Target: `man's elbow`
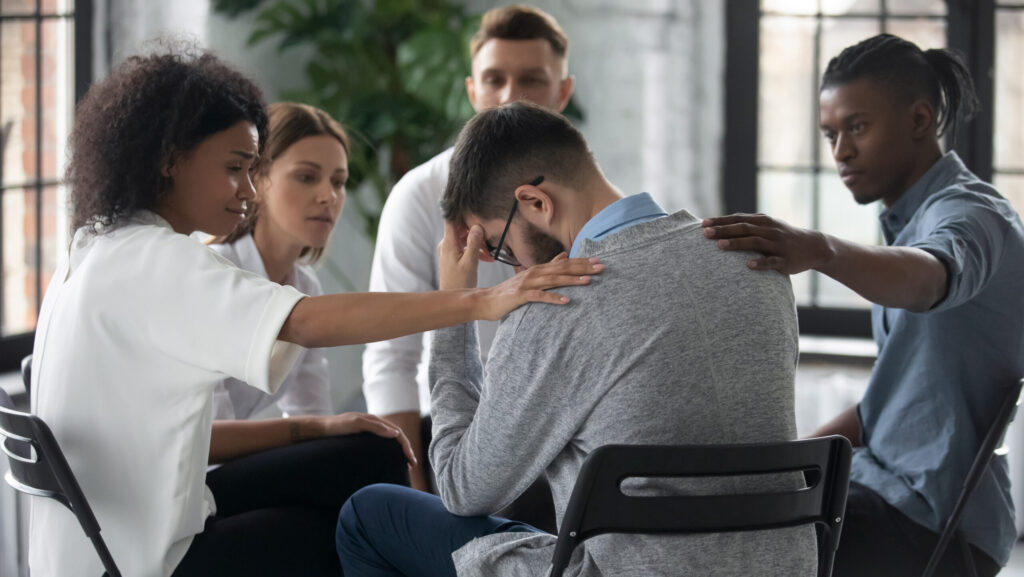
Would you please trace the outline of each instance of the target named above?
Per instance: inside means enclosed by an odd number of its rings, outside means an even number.
[[[488,515],[494,512],[489,508],[480,503],[467,499],[465,495],[457,496],[451,491],[439,491],[442,502],[447,510],[451,513],[455,515],[467,517],[474,516]]]

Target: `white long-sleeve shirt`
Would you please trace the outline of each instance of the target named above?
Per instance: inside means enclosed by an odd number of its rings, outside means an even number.
[[[308,415],[325,415],[333,413],[327,359],[322,348],[303,349],[293,368],[275,394],[268,394],[234,378],[228,378],[218,385],[214,394],[214,420],[248,419],[270,406],[276,405],[285,416]],[[251,235],[247,235],[230,244],[213,244],[209,247],[242,269],[264,277],[268,276],[261,257]],[[288,277],[283,284],[295,287],[300,292],[309,296],[320,296],[323,292],[314,270],[307,265],[296,263]]]
[[[407,173],[394,187],[383,208],[370,278],[370,290],[377,292],[418,292],[438,290],[438,277],[437,247],[444,235],[444,223],[439,204],[446,184],[453,149],[448,149]],[[426,372],[429,356],[429,332],[367,345],[363,358],[364,393],[368,412],[379,415],[416,411],[427,413],[429,406]],[[515,271],[506,264],[481,262],[478,271],[478,286],[484,287],[496,285],[512,276]],[[485,361],[498,326],[498,322],[479,322],[478,326],[482,360]]]

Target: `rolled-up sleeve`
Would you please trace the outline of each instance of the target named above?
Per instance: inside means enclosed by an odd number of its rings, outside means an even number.
[[[995,203],[989,203],[985,197],[965,193],[944,196],[927,206],[921,216],[921,227],[929,232],[922,238],[907,245],[927,251],[937,257],[946,266],[948,282],[946,296],[932,310],[944,310],[958,306],[969,301],[982,291],[997,270],[1003,254],[1003,247],[1010,222]]]

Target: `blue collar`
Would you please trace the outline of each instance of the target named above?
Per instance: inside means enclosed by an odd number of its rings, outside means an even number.
[[[648,193],[642,193],[622,198],[606,207],[588,221],[580,230],[572,245],[569,256],[573,258],[577,254],[584,239],[599,240],[622,229],[658,218],[667,216],[666,212],[658,205]]]
[[[924,202],[934,193],[942,189],[959,174],[968,171],[955,151],[948,151],[925,172],[893,205],[881,213],[879,217],[887,244],[891,244],[894,240],[903,230]]]

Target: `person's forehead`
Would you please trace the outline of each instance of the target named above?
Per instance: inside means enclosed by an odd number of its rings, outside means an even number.
[[[235,151],[243,152],[248,155],[255,155],[258,149],[258,133],[256,127],[249,122],[241,121],[224,130],[213,134],[198,144],[195,148],[214,153],[219,152],[223,153]]]
[[[550,43],[546,39],[538,38],[534,39],[514,40],[492,38],[485,42],[479,49],[473,58],[472,62],[474,73],[489,69],[497,69],[509,72],[533,68],[556,68],[562,58],[556,55]]]
[[[842,84],[830,86],[823,90],[820,95],[820,108],[822,117],[831,116],[844,118],[857,113],[864,114],[875,113],[885,109],[891,105],[891,92],[877,82],[871,79],[865,78]]]
[[[505,222],[500,219],[485,220],[471,213],[467,213],[464,217],[464,224],[468,229],[475,225],[480,225],[484,230],[484,234],[485,240],[491,241],[495,241],[502,232]]]

